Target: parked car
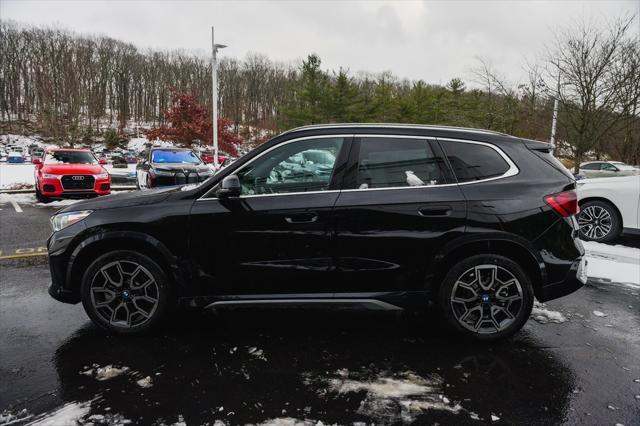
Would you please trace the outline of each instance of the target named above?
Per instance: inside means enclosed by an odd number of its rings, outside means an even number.
[[[50,149],[45,153],[44,160],[35,159],[35,186],[36,198],[41,202],[47,202],[54,198],[84,198],[110,194],[111,181],[108,171],[102,166],[106,161],[98,161],[90,150],[84,149]]]
[[[19,151],[13,150],[8,153],[7,158],[7,162],[10,163],[24,163],[25,159],[23,153]]]
[[[578,175],[589,178],[608,177],[613,177],[637,175],[640,175],[640,169],[622,162],[614,161],[592,161],[588,162],[582,163],[581,162]]]
[[[160,147],[150,149],[143,161],[139,163],[136,170],[137,174],[137,186],[141,189],[145,189],[163,186],[170,186],[186,184],[199,183],[209,178],[213,173],[211,169],[203,163],[201,159],[190,149],[184,148]]]
[[[124,156],[114,155],[111,159],[111,163],[114,168],[128,168],[128,163]]]
[[[612,241],[622,233],[635,234],[640,234],[640,176],[626,176],[611,178],[596,178],[577,181],[580,210],[578,220],[581,238],[585,240],[603,242]]]
[[[44,149],[39,147],[36,147],[31,150],[31,159],[32,163],[35,159],[39,159],[42,160],[42,158],[44,155],[45,151]]]
[[[303,127],[284,133],[255,149],[201,184],[116,195],[68,206],[52,217],[53,233],[48,242],[52,283],[48,293],[62,302],[82,303],[89,317],[99,326],[112,332],[127,334],[142,332],[158,323],[172,304],[214,309],[240,305],[336,305],[388,310],[422,309],[433,302],[452,330],[477,340],[495,340],[515,334],[529,318],[534,298],[544,302],[574,292],[586,282],[584,251],[577,234],[575,180],[551,154],[551,145],[488,131],[431,126],[354,124]],[[277,176],[272,172],[303,157],[303,175]],[[164,159],[192,159],[188,151],[163,150]],[[323,168],[332,164],[330,174]]]
[[[208,151],[201,151],[200,156],[202,160],[205,164],[213,164],[214,162],[214,155],[212,152]],[[230,157],[227,155],[223,154],[219,154],[218,157],[218,165],[222,166]]]

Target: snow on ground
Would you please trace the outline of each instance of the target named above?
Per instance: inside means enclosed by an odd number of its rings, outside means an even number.
[[[0,163],[0,189],[14,189],[19,186],[24,185],[34,186],[34,165],[30,163],[16,164]]]
[[[341,369],[336,371],[328,377],[309,376],[305,380],[305,384],[311,387],[318,388],[318,392],[323,395],[344,395],[348,398],[364,394],[364,398],[361,402],[357,410],[360,414],[377,420],[381,423],[389,423],[400,418],[405,422],[413,422],[416,417],[429,411],[444,411],[456,414],[464,412],[471,416],[459,403],[450,399],[444,394],[445,384],[443,379],[437,375],[432,375],[424,377],[410,371],[398,374],[380,372],[374,375],[368,374],[353,373],[346,369]]]
[[[594,278],[624,284],[632,288],[640,289],[640,249],[619,245],[610,245],[593,242],[583,242],[586,252],[588,262],[587,271],[588,278]]]
[[[82,418],[88,415],[90,411],[90,402],[71,402],[52,412],[41,415],[34,421],[29,423],[30,426],[49,426],[72,425],[81,424],[80,422]]]
[[[545,304],[534,300],[534,305],[531,314],[531,318],[538,322],[542,324],[553,323],[562,323],[567,321],[566,317],[560,312],[551,310],[547,308]]]

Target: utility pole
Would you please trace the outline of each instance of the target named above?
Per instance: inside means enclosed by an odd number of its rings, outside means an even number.
[[[217,172],[219,166],[218,159],[218,108],[217,104],[218,102],[217,79],[217,51],[228,46],[220,44],[215,44],[214,35],[214,28],[212,25],[211,30],[212,52],[212,64],[211,62],[212,70],[212,118],[213,138],[214,160],[214,167]]]
[[[558,101],[559,96],[560,86],[560,78],[558,75],[557,92],[554,101],[553,113],[551,133],[550,139],[550,143],[553,147],[554,153],[555,156],[557,153],[557,149],[555,143],[557,120],[559,104],[559,99]]]

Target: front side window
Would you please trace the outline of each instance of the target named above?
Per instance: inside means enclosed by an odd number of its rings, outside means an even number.
[[[319,138],[302,140],[285,144],[270,151],[252,162],[237,173],[242,186],[241,195],[254,195],[318,191],[327,190],[330,184],[336,160],[342,147],[343,138]]]
[[[499,177],[506,173],[510,167],[503,157],[495,150],[488,146],[479,144],[447,141],[440,141],[457,178],[460,183]]]
[[[47,153],[43,164],[97,164],[97,161],[93,154],[89,152],[79,151],[51,151]]]
[[[582,166],[581,168],[585,170],[600,170],[600,163],[590,163]]]
[[[434,154],[427,140],[423,139],[383,137],[363,137],[360,143],[358,172],[356,185],[358,189],[371,189],[397,187],[428,186],[446,183],[443,172],[444,166],[442,158]]]
[[[164,163],[193,164],[198,164],[201,162],[197,155],[194,152],[186,150],[153,150],[152,155],[151,162],[160,164]]]

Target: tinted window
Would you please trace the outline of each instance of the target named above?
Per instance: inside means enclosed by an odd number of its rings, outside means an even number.
[[[459,182],[466,182],[491,178],[503,175],[509,168],[508,164],[497,151],[488,146],[478,144],[446,141],[442,141],[441,143],[452,166]]]
[[[319,191],[328,189],[329,187],[335,163],[343,143],[343,138],[318,138],[289,143],[274,149],[251,163],[237,174],[242,186],[241,195],[247,195]]]
[[[586,164],[580,167],[583,169],[586,170],[600,170],[600,163],[589,163],[591,164]]]
[[[610,171],[616,171],[617,169],[614,165],[607,163],[602,163],[601,170]]]
[[[44,164],[96,164],[97,162],[96,158],[94,157],[92,153],[83,151],[52,151],[47,153],[45,159]]]
[[[191,151],[181,150],[152,150],[152,157],[151,161],[154,163],[177,163],[198,164],[201,162],[195,153]]]
[[[442,159],[435,156],[427,140],[422,139],[402,138],[366,137],[361,140],[360,146],[357,183],[357,188],[362,189],[393,187],[424,186],[435,185],[445,183],[442,171],[444,166]]]

